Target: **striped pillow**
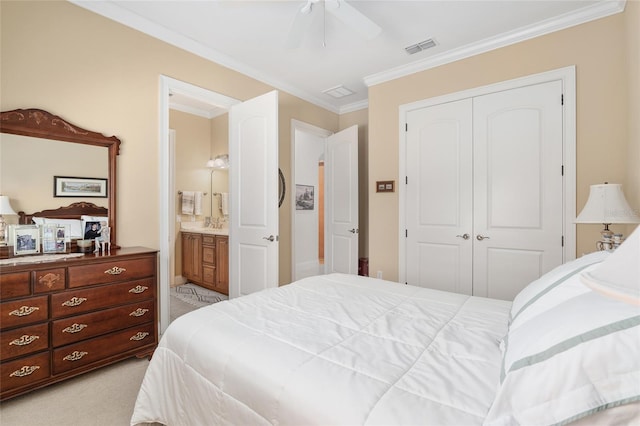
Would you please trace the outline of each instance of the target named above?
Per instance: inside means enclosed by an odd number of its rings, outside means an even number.
[[[640,308],[605,297],[588,289],[584,290],[577,273],[563,279],[551,290],[539,292],[516,309],[512,325],[504,342],[504,351],[500,385],[493,404],[485,421],[487,425],[533,424],[540,425],[565,424],[603,410],[640,400]],[[567,297],[569,293],[563,286],[578,289],[572,297]],[[528,316],[526,321],[520,320],[528,310],[537,314]],[[562,295],[559,302],[554,301],[554,295]]]

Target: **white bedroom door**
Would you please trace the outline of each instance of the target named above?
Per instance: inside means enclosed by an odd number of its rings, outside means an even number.
[[[563,139],[562,84],[559,80],[473,98],[474,142],[474,204],[473,295],[512,300],[523,287],[563,262],[563,178],[562,174],[563,154]]]
[[[526,285],[563,261],[563,114],[561,101],[562,81],[552,81],[418,109],[407,113],[406,146],[406,254],[405,277],[409,284],[474,295],[510,300]]]
[[[229,114],[230,190],[230,253],[229,294],[231,298],[249,294],[267,288],[278,286],[278,251],[279,247],[278,224],[278,94],[276,90],[231,107]]]
[[[407,114],[406,189],[406,279],[409,284],[472,295],[472,151],[472,99],[456,101],[412,111]]]
[[[358,269],[359,224],[358,199],[358,126],[353,126],[327,137],[326,142],[325,169],[325,267],[326,273],[338,272],[357,275]]]

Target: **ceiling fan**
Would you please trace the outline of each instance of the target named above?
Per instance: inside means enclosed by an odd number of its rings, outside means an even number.
[[[344,0],[309,0],[297,13],[285,44],[286,48],[298,48],[304,36],[312,21],[318,16],[324,17],[325,12],[328,12],[361,34],[366,39],[374,39],[382,30],[382,28]],[[321,10],[319,3],[323,6]]]

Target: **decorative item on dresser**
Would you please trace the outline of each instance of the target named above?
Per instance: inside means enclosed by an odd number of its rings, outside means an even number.
[[[4,400],[133,356],[142,357],[151,355],[158,344],[157,311],[157,250],[139,247],[115,249],[109,254],[61,255],[63,260],[39,262],[36,255],[33,262],[21,262],[25,258],[3,260],[0,266],[0,326],[1,332],[0,362],[0,399]]]

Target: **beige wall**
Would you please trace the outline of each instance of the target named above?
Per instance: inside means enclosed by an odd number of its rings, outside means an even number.
[[[157,40],[67,2],[34,1],[16,2],[2,1],[0,5],[0,28],[2,60],[0,71],[0,110],[31,107],[41,108],[67,119],[82,127],[119,137],[122,141],[121,154],[118,159],[118,244],[125,246],[139,245],[159,248],[159,179],[158,160],[159,116],[158,112],[159,76],[163,74],[243,101],[273,90],[268,85]],[[280,145],[280,166],[288,179],[290,172],[290,123],[293,118],[335,131],[338,127],[338,115],[318,107],[281,91],[279,103]],[[287,282],[290,276],[290,211],[286,201],[280,211],[280,283]]]
[[[606,181],[622,183],[624,188],[631,187],[628,155],[639,142],[629,140],[629,99],[628,94],[630,65],[627,60],[628,50],[637,49],[637,29],[629,28],[637,24],[637,4],[631,4],[626,14],[619,14],[479,55],[378,85],[369,88],[369,225],[372,230],[387,230],[383,232],[372,231],[369,236],[370,275],[380,270],[385,278],[394,280],[398,278],[398,232],[388,232],[398,228],[398,194],[375,194],[373,181],[398,179],[398,106],[411,102],[572,65],[576,65],[577,94],[577,211],[581,210],[588,196],[589,185]],[[592,251],[600,227],[596,225],[579,225],[577,231],[577,254]],[[634,107],[637,122],[637,101]]]
[[[626,55],[628,62],[628,129],[628,139],[629,145],[627,159],[628,178],[624,191],[631,206],[635,208],[636,213],[640,216],[640,0],[628,1],[624,16],[625,20],[624,25],[626,32]],[[628,227],[627,234],[637,226],[633,225]]]

